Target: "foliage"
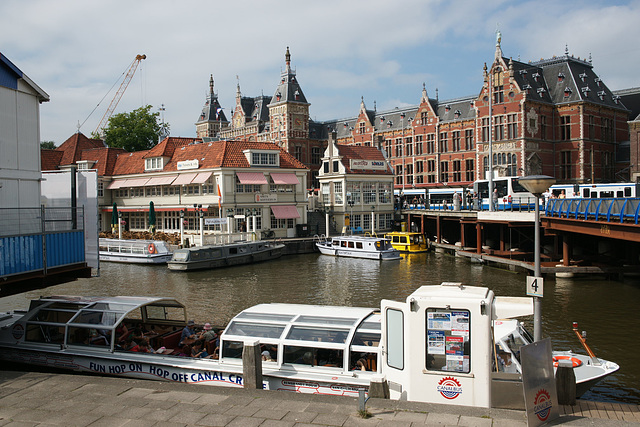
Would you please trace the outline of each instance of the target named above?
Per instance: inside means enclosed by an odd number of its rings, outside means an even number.
[[[41,141],[40,146],[41,149],[55,149],[56,147],[55,142],[53,141]]]
[[[122,148],[129,152],[145,150],[152,148],[159,140],[159,138],[169,134],[169,123],[159,124],[158,120],[159,113],[153,113],[150,111],[153,106],[149,105],[139,108],[129,113],[121,113],[113,115],[109,120],[107,125],[104,130],[104,139],[106,144],[110,147]]]

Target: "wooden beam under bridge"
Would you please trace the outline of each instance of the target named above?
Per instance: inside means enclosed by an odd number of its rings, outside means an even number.
[[[541,222],[546,234],[557,234],[554,232],[568,232],[599,237],[602,237],[640,243],[640,226],[634,224],[628,223],[593,221],[578,220],[574,219],[551,217],[542,217]]]

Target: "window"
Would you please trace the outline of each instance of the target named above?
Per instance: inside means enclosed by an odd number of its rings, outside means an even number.
[[[331,204],[330,201],[330,183],[324,182],[322,185],[321,191],[322,195],[322,199],[323,205],[327,206]]]
[[[465,178],[466,181],[471,182],[475,181],[474,176],[474,160],[472,159],[466,159],[465,162],[466,175]]]
[[[460,182],[461,180],[461,161],[459,160],[454,160],[453,163],[453,181],[456,182]]]
[[[488,118],[482,118],[481,121],[482,142],[488,142],[490,137],[490,119]]]
[[[613,133],[612,120],[608,118],[602,118],[601,121],[601,140],[605,142],[612,142],[613,138]]]
[[[439,151],[440,153],[444,153],[448,152],[448,142],[447,138],[448,138],[447,132],[442,132],[440,133],[439,146]]]
[[[367,205],[374,204],[375,204],[376,200],[376,184],[374,183],[366,183],[366,182],[362,184],[363,192],[363,203]]]
[[[435,134],[432,133],[427,135],[427,152],[428,154],[432,154],[435,153]]]
[[[589,115],[588,118],[588,138],[592,140],[595,139],[595,118],[593,115]]]
[[[351,183],[347,183],[347,193],[350,194],[350,198],[353,203],[357,205],[360,205],[362,200],[361,195],[362,195],[361,190],[361,186],[359,182],[349,182]]]
[[[298,145],[297,144],[294,148],[294,156],[297,160],[302,161],[302,147]]]
[[[101,180],[100,182],[98,182],[97,196],[100,197],[104,197],[104,184]]]
[[[395,142],[395,156],[398,157],[402,157],[403,155],[403,151],[402,140],[401,138],[397,138]]]
[[[424,162],[420,160],[421,161],[416,161],[416,173],[423,173],[424,171],[424,166],[423,168]]]
[[[415,154],[418,155],[422,155],[423,153],[423,135],[417,135],[415,138]]]
[[[320,147],[312,147],[311,152],[312,153],[311,162],[313,164],[318,164],[320,163],[321,155],[321,151]]]
[[[380,204],[384,204],[391,203],[392,199],[392,192],[391,183],[380,183],[378,186],[378,200]]]
[[[572,179],[572,172],[571,151],[561,151],[560,154],[560,175],[561,179]]]
[[[427,171],[428,173],[427,178],[427,182],[430,183],[435,183],[436,181],[436,164],[435,160],[431,159],[427,161]]]
[[[496,116],[494,120],[494,135],[495,141],[500,141],[504,139],[504,116]]]
[[[145,170],[161,170],[163,167],[163,161],[162,157],[156,157],[152,158],[149,158],[145,159]]]
[[[460,131],[453,131],[452,133],[452,137],[453,151],[455,152],[460,151]]]
[[[343,187],[342,182],[335,182],[333,183],[334,187],[334,203],[337,205],[342,205],[343,203]]]
[[[569,116],[561,116],[560,119],[560,139],[564,141],[570,140],[571,138],[571,117]]]
[[[542,140],[546,140],[547,138],[547,117],[543,115],[541,116],[540,117],[540,126],[541,138]]]
[[[398,185],[402,185],[403,183],[403,168],[401,164],[395,166],[396,172],[396,184]]]
[[[517,114],[510,114],[508,115],[507,116],[507,139],[515,139],[518,137],[518,133]]]
[[[392,145],[391,140],[387,139],[384,144],[384,149],[386,153],[387,158],[390,158],[392,155]]]
[[[473,129],[468,129],[466,130],[465,131],[465,150],[473,150],[474,148],[474,141],[473,136],[474,132]]]
[[[387,331],[386,335],[387,341],[386,345],[387,353],[387,363],[390,367],[401,370],[404,369],[404,316],[402,311],[389,308],[386,312],[386,325]]]
[[[441,308],[428,308],[426,312],[427,347],[426,352],[426,370],[441,371],[470,373],[470,312],[466,310],[456,310]]]
[[[334,162],[333,160],[333,172],[335,173],[339,172],[339,161],[335,160]]]
[[[252,166],[256,165],[271,166],[279,166],[279,152],[273,152],[273,150],[269,150],[272,152],[267,151],[261,152],[249,151],[250,155],[250,162]]]
[[[449,163],[445,161],[441,162],[440,163],[440,182],[445,183],[445,182],[449,182],[449,173],[448,175],[449,167]]]
[[[409,185],[413,183],[413,164],[410,163],[406,165],[407,184],[409,184]]]
[[[405,146],[404,155],[407,156],[412,156],[413,154],[413,148],[412,139],[413,138],[409,137],[405,139]]]
[[[428,123],[428,112],[426,111],[424,111],[420,113],[420,124],[425,125]]]
[[[365,134],[365,124],[366,123],[362,122],[360,123],[359,124],[359,133],[361,134]]]

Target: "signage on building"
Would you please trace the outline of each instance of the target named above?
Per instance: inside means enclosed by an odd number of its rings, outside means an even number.
[[[386,162],[383,160],[368,160],[354,159],[350,159],[350,169],[357,169],[380,170],[386,170]]]
[[[255,195],[255,200],[256,202],[267,203],[277,202],[277,195],[275,194],[259,194],[259,193]]]
[[[198,159],[193,159],[195,160],[189,160],[177,162],[177,170],[181,170],[198,169],[199,165],[199,163]]]
[[[213,225],[222,225],[227,224],[227,219],[225,218],[205,218],[204,221],[204,225],[208,225],[206,226]]]

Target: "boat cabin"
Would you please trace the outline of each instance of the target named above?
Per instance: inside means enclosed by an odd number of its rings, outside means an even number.
[[[165,242],[161,241],[133,240],[123,240],[102,238],[99,242],[99,252],[114,255],[141,255],[166,254],[170,254],[171,251]]]
[[[380,251],[393,249],[390,240],[382,238],[377,238],[353,236],[342,236],[338,237],[332,237],[332,245],[334,248],[363,250],[364,251]]]
[[[138,327],[151,332],[151,336],[157,339],[179,333],[186,324],[186,307],[172,298],[134,297],[123,296],[103,298],[60,296],[51,296],[32,301],[29,310],[23,318],[23,322],[17,324],[24,330],[23,337],[24,344],[55,344],[63,348],[69,346],[90,346],[111,351],[117,350],[117,344],[112,337],[117,336],[118,327],[124,323],[130,328]]]
[[[379,362],[380,353],[379,346],[381,335],[379,310],[367,308],[320,306],[289,304],[260,304],[243,311],[233,318],[221,337],[221,362],[241,362],[243,343],[248,340],[259,340],[263,357],[263,368],[295,372],[302,370],[308,370],[320,373],[357,371],[375,373],[380,371]]]

